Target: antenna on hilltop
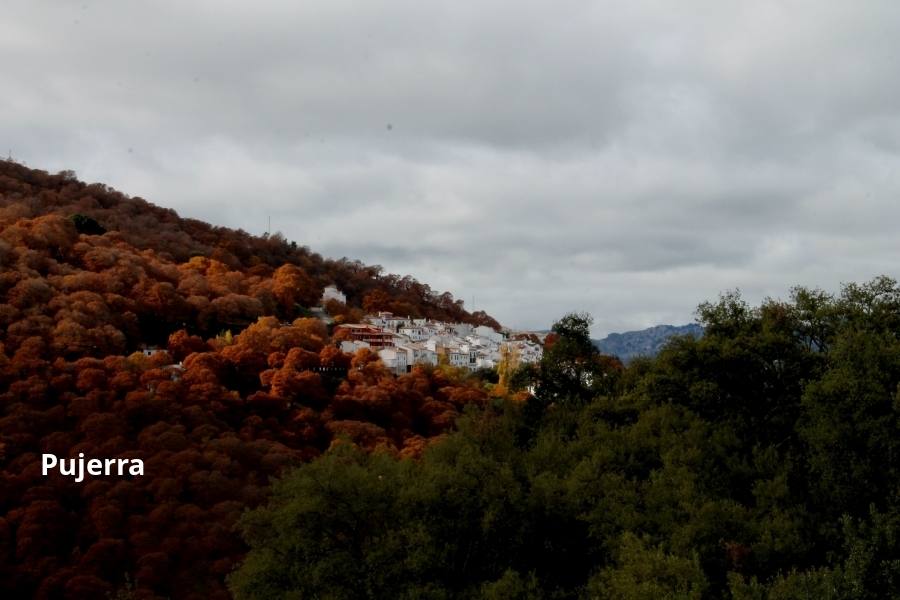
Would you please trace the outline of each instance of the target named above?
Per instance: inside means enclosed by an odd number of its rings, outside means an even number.
[[[267,236],[270,236],[271,234],[271,216],[268,216],[267,229]]]

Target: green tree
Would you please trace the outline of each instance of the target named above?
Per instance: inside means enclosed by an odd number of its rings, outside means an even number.
[[[70,217],[74,224],[78,232],[87,235],[103,235],[107,230],[98,222],[91,217],[81,214],[75,214]]]
[[[667,553],[660,547],[654,547],[632,534],[625,534],[622,539],[620,547],[617,553],[616,564],[603,570],[591,581],[588,587],[591,598],[617,600],[642,600],[646,599],[675,600],[700,600],[708,586],[703,572],[696,557],[684,558]]]
[[[584,404],[599,393],[607,393],[612,390],[616,374],[615,363],[602,357],[590,338],[590,327],[593,321],[590,315],[583,313],[569,313],[553,325],[552,332],[546,339],[535,394],[542,404],[561,403]]]

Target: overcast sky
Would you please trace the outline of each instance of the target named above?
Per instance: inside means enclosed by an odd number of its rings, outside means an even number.
[[[0,144],[13,158],[50,171],[67,169],[194,218],[262,234],[271,215],[272,229],[328,257],[361,259],[448,291],[513,327],[545,328],[568,310],[592,312],[597,336],[657,324],[691,322],[697,303],[737,287],[754,303],[766,296],[785,297],[795,283],[837,291],[840,283],[896,274],[900,249],[900,3],[796,1],[465,2],[312,0],[275,2],[124,0],[4,2],[0,30]]]

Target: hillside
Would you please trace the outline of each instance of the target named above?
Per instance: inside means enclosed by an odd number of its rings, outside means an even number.
[[[340,353],[321,320],[307,317],[326,284],[335,283],[348,294],[347,304],[331,303],[327,307],[336,320],[357,318],[364,311],[389,309],[400,314],[497,326],[486,313],[469,314],[451,294],[433,292],[427,285],[349,259],[329,260],[278,235],[259,237],[189,219],[102,185],[81,183],[70,172],[53,175],[0,160],[0,448],[0,589],[5,597],[97,598],[132,587],[135,597],[227,598],[223,579],[239,562],[246,548],[233,528],[239,514],[267,498],[270,478],[317,455],[342,439],[364,448],[406,456],[417,456],[430,440],[450,429],[466,404],[481,404],[487,397],[481,384],[449,369],[417,369],[398,378],[388,373],[373,352]],[[142,459],[146,474],[135,477],[88,476],[82,483],[56,472],[41,474],[43,453],[66,457]]]
[[[674,336],[689,335],[695,337],[703,336],[703,328],[698,324],[694,323],[680,326],[666,325],[659,325],[641,330],[622,333],[612,333],[600,340],[593,340],[598,349],[607,354],[616,356],[627,363],[632,359],[639,356],[651,357],[656,356],[668,340]]]
[[[338,260],[326,259],[302,245],[287,240],[280,234],[258,236],[177,216],[174,210],[162,208],[139,198],[127,196],[100,183],[81,183],[70,170],[53,175],[6,160],[0,162],[0,226],[17,228],[4,233],[5,243],[14,247],[31,244],[36,251],[66,252],[80,242],[110,250],[98,250],[89,267],[114,262],[117,247],[129,248],[149,260],[190,270],[187,283],[178,273],[153,266],[157,281],[174,285],[173,295],[185,300],[167,318],[209,331],[225,325],[245,325],[261,315],[281,310],[284,317],[295,316],[293,304],[316,301],[324,286],[334,283],[347,295],[348,307],[391,311],[397,314],[500,327],[498,323],[484,312],[467,313],[461,301],[448,292],[440,293],[411,277],[384,273],[382,267],[344,258]],[[296,288],[295,297],[288,297],[275,276],[277,268],[294,265],[300,272],[288,268]],[[211,301],[231,293],[241,296],[218,311],[208,308],[202,297]],[[52,216],[70,220],[75,227],[54,225],[60,221]],[[196,280],[196,272],[208,281],[209,286]]]

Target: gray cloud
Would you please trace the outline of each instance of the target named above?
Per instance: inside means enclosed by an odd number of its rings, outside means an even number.
[[[78,3],[11,2],[1,23],[0,132],[14,157],[47,170],[67,169],[194,217],[259,233],[271,215],[274,229],[328,256],[359,258],[450,291],[512,326],[543,328],[569,309],[590,310],[596,317],[596,333],[689,320],[698,302],[739,286],[752,302],[802,283],[836,289],[839,283],[896,273],[900,135],[900,80],[897,76],[899,6],[895,3],[739,2],[481,2],[476,4],[424,2],[116,2],[104,0]]]

